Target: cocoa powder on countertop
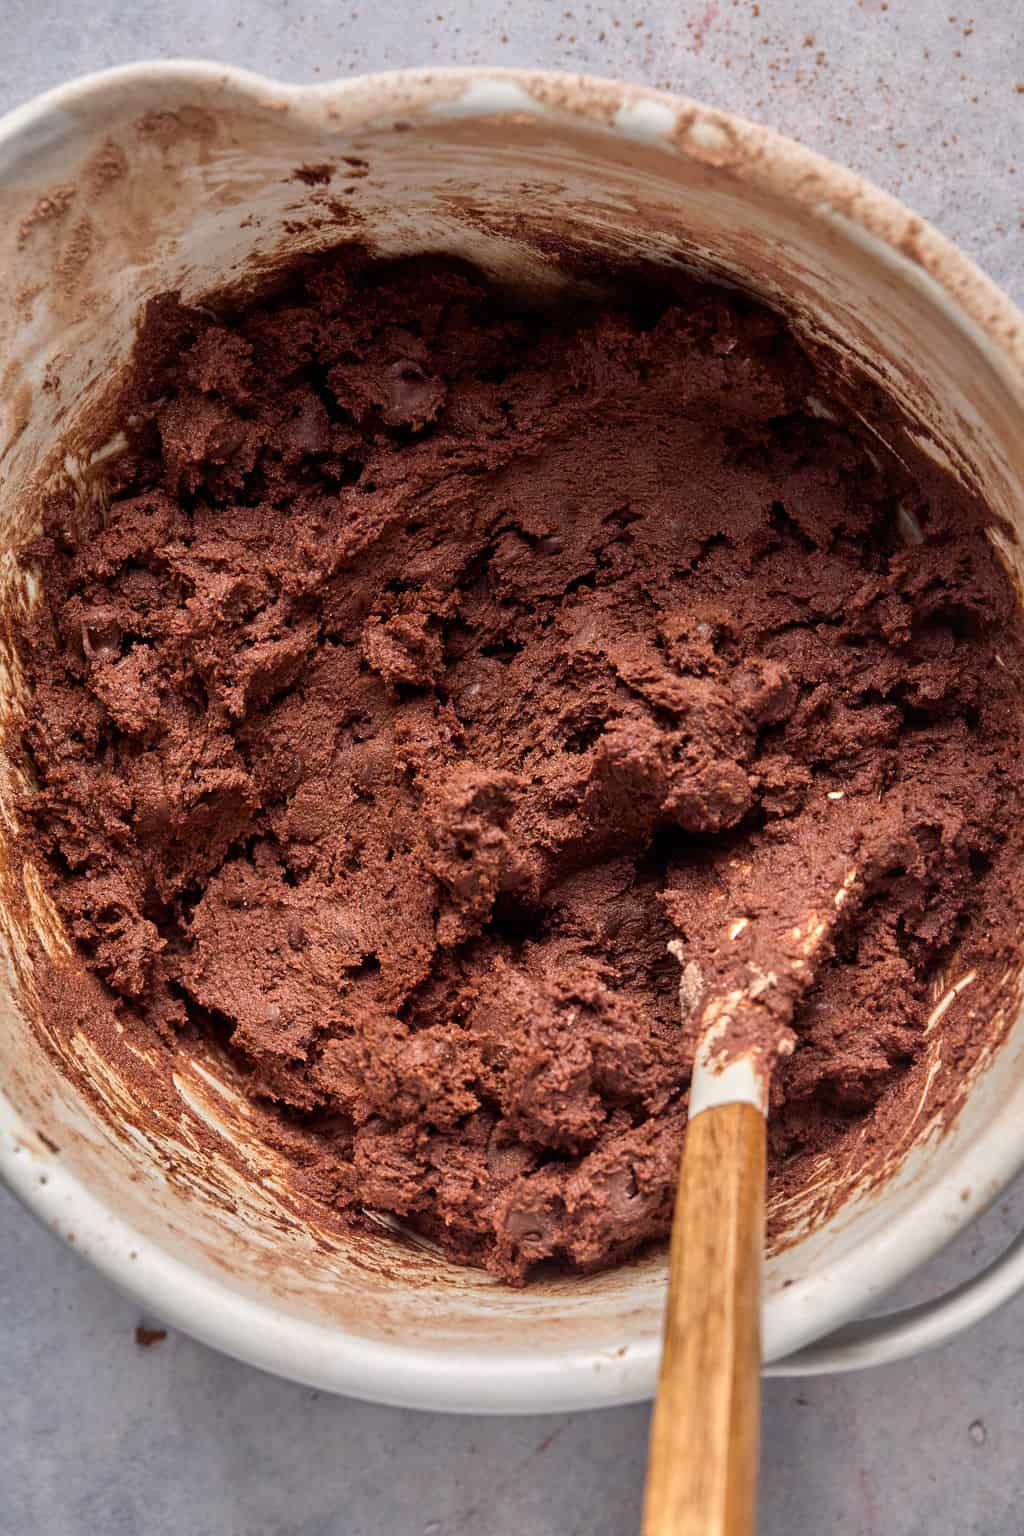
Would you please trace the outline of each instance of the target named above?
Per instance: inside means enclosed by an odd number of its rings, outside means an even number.
[[[854,862],[870,870],[870,889],[796,1016],[797,1051],[777,1072],[770,1128],[772,1176],[798,1182],[808,1155],[842,1146],[872,1116],[882,1138],[923,1048],[934,977],[954,957],[979,978],[938,1024],[967,1068],[1013,952],[1021,911],[1022,628],[1010,584],[985,535],[987,512],[923,457],[909,473],[842,414],[824,420],[808,403],[826,387],[779,317],[713,286],[637,287],[606,308],[544,316],[515,309],[469,269],[427,257],[388,267],[340,255],[296,271],[278,293],[220,317],[167,297],[151,304],[138,344],[128,443],[106,511],[55,497],[30,553],[45,592],[22,651],[35,702],[22,734],[38,785],[22,806],[29,840],[83,961],[102,985],[54,990],[61,1026],[102,1034],[100,1014],[175,1054],[202,1041],[230,1052],[294,1156],[296,1191],[354,1222],[368,1209],[392,1214],[463,1259],[517,1282],[546,1258],[585,1269],[612,1263],[668,1230],[696,1020],[681,1023],[674,938],[712,986],[730,922],[746,916],[759,934],[793,921]]]

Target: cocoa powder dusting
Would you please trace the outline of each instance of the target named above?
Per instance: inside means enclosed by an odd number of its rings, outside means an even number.
[[[135,1343],[141,1348],[151,1348],[163,1342],[167,1336],[166,1330],[158,1328],[153,1328],[140,1324],[134,1330]]]
[[[864,886],[795,1014],[796,1051],[777,1071],[770,1127],[773,1179],[798,1185],[812,1155],[899,1132],[901,1094],[937,1033],[966,1070],[988,1036],[1021,916],[1022,630],[1011,586],[986,536],[987,512],[926,459],[884,454],[834,399],[827,420],[809,403],[828,388],[781,320],[746,298],[704,286],[624,286],[622,302],[553,317],[518,311],[469,269],[431,258],[388,267],[339,255],[299,271],[273,296],[221,317],[168,296],[150,305],[138,344],[128,443],[104,510],[55,496],[29,555],[45,594],[22,649],[35,704],[22,732],[37,786],[22,806],[29,841],[91,979],[42,981],[57,1027],[156,1042],[169,1065],[183,1049],[228,1051],[293,1159],[295,1193],[350,1223],[380,1211],[515,1283],[544,1259],[585,1269],[611,1264],[668,1230],[700,995],[737,962],[730,932],[782,933],[856,865]],[[942,987],[977,972],[925,1034]]]

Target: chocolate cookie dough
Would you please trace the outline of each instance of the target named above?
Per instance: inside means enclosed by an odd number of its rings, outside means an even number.
[[[870,890],[796,1017],[797,1051],[778,1071],[769,1135],[776,1177],[884,1111],[925,1047],[935,977],[955,956],[982,998],[1007,968],[1020,909],[1023,635],[1009,582],[986,535],[986,512],[923,456],[891,453],[842,408],[778,316],[716,287],[627,285],[621,302],[553,315],[519,310],[468,269],[426,257],[391,266],[338,256],[295,271],[272,296],[222,312],[159,299],[146,315],[108,504],[57,496],[30,553],[45,594],[23,647],[34,705],[23,733],[36,784],[22,807],[27,836],[73,939],[124,1031],[177,1050],[227,1050],[295,1153],[295,1188],[349,1222],[380,1212],[516,1283],[543,1259],[587,1269],[612,1263],[668,1229],[693,1047],[693,1001],[731,923],[790,908],[852,858],[871,861]],[[967,1060],[986,1015],[963,998],[936,1023]],[[90,1006],[68,1002],[68,1026],[91,1028]]]

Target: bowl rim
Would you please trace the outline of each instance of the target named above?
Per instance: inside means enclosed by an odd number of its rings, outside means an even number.
[[[35,141],[48,121],[127,90],[176,85],[279,112],[282,106],[314,125],[328,119],[332,133],[402,117],[429,121],[436,112],[488,117],[525,107],[554,121],[696,157],[761,190],[800,204],[821,220],[838,219],[931,288],[932,297],[966,323],[1024,410],[1024,318],[1009,297],[951,242],[895,198],[853,172],[765,126],[676,94],[605,78],[547,70],[475,67],[392,71],[309,85],[286,84],[258,73],[208,61],[182,59],[135,63],[85,75],[54,88],[0,117],[0,164],[19,140]],[[123,1221],[49,1153],[0,1092],[0,1178],[27,1207],[125,1292],[180,1330],[248,1363],[305,1384],[390,1405],[481,1413],[559,1411],[639,1401],[653,1394],[661,1341],[647,1338],[616,1352],[563,1349],[543,1357],[461,1351],[437,1352],[400,1343],[367,1340],[335,1324],[315,1324],[233,1290],[228,1283],[185,1264]],[[971,1199],[939,1179],[900,1224],[898,1239],[867,1247],[835,1264],[823,1283],[797,1282],[771,1301],[765,1358],[772,1362],[823,1336],[903,1278],[953,1238],[1024,1166],[1023,1080],[1015,1104],[1007,1104],[964,1149]]]

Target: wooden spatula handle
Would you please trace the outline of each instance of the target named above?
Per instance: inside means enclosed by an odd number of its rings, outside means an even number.
[[[651,1431],[643,1536],[750,1536],[755,1531],[760,1409],[760,1281],[764,1240],[765,1180],[765,1118],[752,1104],[732,1103],[702,1110],[687,1126],[673,1230],[663,1355]]]

